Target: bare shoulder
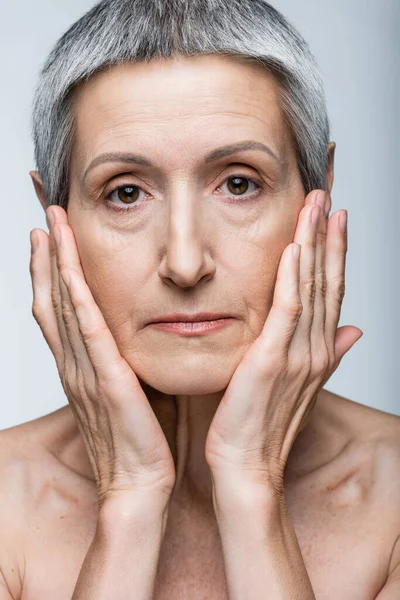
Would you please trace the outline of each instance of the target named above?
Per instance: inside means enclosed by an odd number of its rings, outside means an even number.
[[[12,598],[21,598],[26,565],[24,549],[24,542],[28,516],[30,507],[29,505],[30,491],[35,480],[33,465],[35,461],[34,455],[39,456],[36,447],[35,452],[29,451],[29,443],[15,435],[16,428],[0,431],[0,575],[1,585],[6,587]]]
[[[80,484],[81,478],[58,459],[55,451],[57,448],[56,439],[62,447],[66,446],[69,435],[65,417],[65,410],[62,409],[25,423],[0,431],[0,585],[5,585],[13,598],[20,598],[32,563],[32,553],[31,548],[35,548],[35,557],[40,558],[41,539],[45,556],[47,532],[55,528],[55,522],[71,511],[71,505],[79,509]]]
[[[333,421],[333,434],[339,435],[339,430],[345,432],[343,450],[339,453],[338,464],[342,466],[343,479],[357,490],[355,494],[368,507],[369,523],[368,528],[376,530],[377,537],[382,539],[386,537],[390,551],[389,574],[400,562],[400,416],[374,408],[328,392],[323,402],[326,402],[326,416]]]
[[[322,390],[308,425],[299,434],[293,447],[294,457],[288,473],[288,480],[294,491],[298,489],[297,482],[307,487],[312,481],[313,489],[319,490],[318,501],[328,496],[330,501],[352,506],[356,514],[367,511],[376,527],[386,527],[387,535],[396,530],[400,533],[400,417],[346,398],[326,390]],[[383,519],[377,518],[378,512]]]
[[[10,501],[15,511],[21,513],[22,510],[26,515],[34,507],[35,501],[42,493],[44,482],[58,476],[60,469],[60,462],[56,460],[48,443],[48,432],[51,431],[52,425],[57,426],[56,411],[44,416],[0,431],[0,478],[2,495],[0,499],[4,502]]]
[[[320,393],[314,410],[305,429],[299,433],[294,446],[295,453],[294,474],[301,477],[316,472],[320,475],[325,471],[329,477],[329,471],[338,466],[339,470],[347,464],[358,464],[359,468],[376,465],[378,476],[389,479],[400,467],[400,417],[396,415],[368,406],[323,389]]]
[[[372,456],[381,475],[390,477],[394,470],[399,475],[396,479],[400,482],[399,472],[400,462],[400,416],[371,407],[329,392],[332,402],[332,414],[335,413],[338,420],[342,422],[349,434],[349,439],[360,452],[372,450]]]
[[[357,563],[352,564],[353,556],[359,556],[378,588],[394,570],[400,559],[400,417],[360,403],[322,389],[308,424],[299,434],[294,445],[294,458],[289,471],[286,497],[295,528],[304,549],[308,549],[316,543],[318,561],[325,552],[325,564],[329,564],[340,546],[348,567],[357,570]],[[328,539],[332,539],[331,555],[328,551]]]
[[[376,527],[381,529],[383,537],[385,531],[390,531],[390,554],[388,572],[389,576],[400,564],[400,416],[383,411],[344,399],[345,403],[349,404],[349,418],[354,419],[353,428],[356,432],[355,442],[360,462],[365,464],[371,476],[371,487],[373,491]]]
[[[324,394],[321,399],[318,416],[319,420],[318,431],[325,430],[333,447],[335,439],[337,446],[337,455],[351,464],[353,462],[370,471],[377,486],[385,486],[385,490],[381,489],[381,494],[396,491],[400,493],[400,416],[371,407],[330,392],[323,389]],[[396,502],[400,505],[400,494]]]
[[[24,511],[26,519],[48,508],[47,516],[51,515],[51,507],[56,505],[59,510],[64,502],[69,505],[71,501],[76,502],[81,492],[89,492],[84,486],[95,487],[92,481],[80,473],[78,457],[82,454],[83,443],[68,405],[60,409],[25,423],[0,431],[0,478],[4,501],[12,499],[16,511]]]

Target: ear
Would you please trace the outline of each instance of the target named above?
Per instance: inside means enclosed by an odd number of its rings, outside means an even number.
[[[332,189],[334,178],[334,158],[336,146],[336,142],[329,142],[328,147],[328,157],[326,171],[327,183],[329,192],[330,194]]]
[[[45,197],[43,193],[43,184],[40,175],[38,171],[30,171],[29,173],[32,179],[36,194],[44,210],[46,211],[47,205],[47,203]]]

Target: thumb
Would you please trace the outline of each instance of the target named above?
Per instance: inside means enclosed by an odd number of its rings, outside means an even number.
[[[337,364],[339,364],[343,357],[363,335],[363,331],[357,327],[351,326],[343,326],[338,328],[336,332],[335,343],[335,353]]]

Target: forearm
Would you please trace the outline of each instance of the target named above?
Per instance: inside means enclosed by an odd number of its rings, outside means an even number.
[[[316,600],[306,569],[294,529],[285,503],[277,500],[272,493],[266,495],[265,499],[259,495],[253,499],[250,493],[246,499],[236,500],[234,494],[219,493],[214,490],[214,504],[222,545],[228,590],[229,600],[241,600],[248,598],[254,600],[263,600],[267,597],[271,600]]]
[[[96,532],[91,545],[83,563],[72,598],[72,600],[108,600],[113,597],[122,600],[151,600],[153,596],[159,556],[167,519],[167,506],[149,499],[142,498],[124,499],[103,504],[99,512]]]

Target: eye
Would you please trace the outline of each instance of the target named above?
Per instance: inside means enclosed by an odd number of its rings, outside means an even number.
[[[248,177],[244,175],[235,174],[235,175],[228,177],[224,182],[227,186],[229,192],[231,192],[228,196],[234,199],[240,198],[248,191],[249,187],[249,183],[255,187],[252,192],[246,195],[245,198],[251,198],[257,195],[262,186],[257,183]],[[220,186],[218,189],[219,190],[224,186]]]
[[[131,183],[123,183],[107,194],[106,199],[106,204],[112,209],[117,211],[128,212],[137,208],[148,194],[140,187]],[[247,200],[257,196],[263,188],[262,183],[257,183],[246,175],[236,174],[225,179],[223,183],[227,185],[228,191],[227,197],[235,201],[243,199]],[[254,187],[252,192],[246,194],[249,188],[249,184]],[[140,192],[143,192],[144,196],[140,201]],[[218,193],[224,185],[217,187]]]
[[[135,185],[129,184],[122,184],[113,190],[106,196],[107,204],[116,210],[127,211],[141,203],[138,200],[140,196],[140,191],[144,192],[140,187]],[[117,200],[121,201],[123,203],[118,205]]]

